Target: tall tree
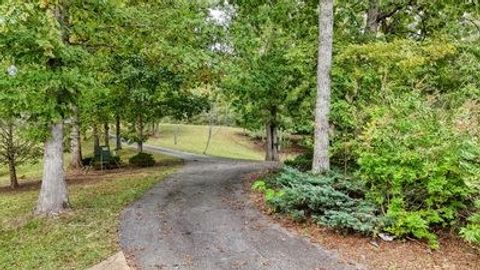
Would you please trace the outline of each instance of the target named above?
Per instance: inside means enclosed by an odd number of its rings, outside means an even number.
[[[235,12],[225,43],[230,45],[232,52],[226,51],[227,73],[224,79],[224,86],[227,95],[233,102],[233,106],[239,114],[241,124],[247,128],[256,130],[263,129],[265,136],[265,159],[275,161],[279,159],[279,149],[278,130],[286,127],[286,120],[292,117],[302,101],[308,94],[302,95],[308,87],[310,72],[309,60],[308,33],[309,29],[304,27],[308,21],[312,8],[307,5],[299,5],[297,1],[283,0],[278,2],[252,1],[233,1]],[[298,105],[293,107],[291,111],[289,107],[294,104]]]
[[[9,93],[12,101],[10,105],[38,128],[36,133],[44,142],[44,169],[40,194],[36,209],[36,214],[49,215],[61,212],[68,206],[68,198],[63,169],[63,119],[67,116],[70,102],[74,99],[76,85],[82,76],[78,69],[85,52],[68,46],[68,36],[66,31],[68,19],[64,12],[63,1],[54,3],[31,1],[12,1],[5,1],[0,7],[2,14],[8,14],[3,20],[0,35],[0,46],[2,50],[2,62],[13,63],[18,66],[18,75],[8,80],[15,81],[16,91]]]
[[[72,105],[78,105],[77,100],[79,93],[86,89],[89,73],[93,66],[88,66],[92,59],[90,54],[105,46],[115,46],[115,42],[105,42],[107,36],[111,38],[107,41],[115,40],[117,28],[113,29],[104,27],[113,25],[112,20],[117,16],[110,16],[112,11],[123,6],[109,1],[27,1],[7,0],[0,5],[1,14],[8,14],[2,18],[0,32],[1,66],[15,64],[19,71],[17,77],[5,79],[14,83],[17,90],[9,94],[13,100],[10,106],[14,107],[37,127],[36,135],[44,141],[44,168],[41,190],[36,210],[37,214],[50,215],[62,212],[68,205],[68,196],[63,169],[63,145],[64,119],[70,118]],[[94,17],[89,11],[95,11]],[[109,16],[104,16],[106,12],[110,12]]]
[[[322,172],[330,170],[329,147],[329,119],[330,107],[331,85],[331,72],[333,44],[333,0],[320,0],[319,27],[319,38],[317,72],[317,94],[315,108],[315,116],[314,151],[312,169],[313,172]]]
[[[44,143],[44,161],[42,183],[39,197],[35,211],[38,214],[43,214],[50,215],[59,213],[69,207],[69,202],[67,186],[65,181],[64,164],[64,150],[63,146],[64,132],[64,112],[60,111],[59,116],[54,118],[49,124],[50,133]],[[58,30],[58,36],[62,46],[68,46],[68,35],[66,32],[66,20],[65,7],[60,4],[48,7],[46,11],[48,16],[55,21],[55,25]],[[47,69],[54,73],[58,72],[63,67],[62,58],[51,57],[47,62]],[[56,106],[61,107],[66,100],[61,100],[61,95],[69,92],[64,85],[60,85],[55,89],[57,98]]]

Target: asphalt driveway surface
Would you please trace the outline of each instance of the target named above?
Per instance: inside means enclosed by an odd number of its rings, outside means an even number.
[[[273,165],[266,163],[220,159],[194,155],[163,148],[145,146],[145,150],[160,152],[183,158],[186,165],[176,173],[154,187],[138,201],[125,209],[121,217],[120,233],[120,242],[123,250],[138,269],[168,269],[231,270],[235,269],[250,270],[276,269],[280,270],[318,270],[357,269],[353,266],[342,264],[334,253],[330,252],[300,236],[293,234],[271,222],[250,203],[243,188],[242,175]]]

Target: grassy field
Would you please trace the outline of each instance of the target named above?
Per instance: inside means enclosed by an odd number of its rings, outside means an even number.
[[[36,218],[31,214],[38,195],[39,182],[31,182],[17,191],[10,191],[4,188],[0,194],[0,269],[85,269],[99,262],[116,252],[119,248],[117,242],[118,216],[123,208],[138,198],[153,185],[163,179],[177,168],[178,161],[171,158],[155,154],[158,166],[142,169],[124,168],[110,171],[70,174],[67,176],[72,209],[63,215],[53,219]],[[120,155],[126,160],[134,154],[133,150],[126,149],[121,151]],[[35,176],[40,172],[32,166],[27,174]]]
[[[212,138],[206,155],[232,158],[245,159],[260,160],[264,159],[264,152],[262,147],[256,145],[247,137],[240,135],[243,129],[223,126],[214,126],[212,134]],[[200,125],[179,125],[178,140],[176,145],[174,139],[175,130],[177,125],[173,124],[161,124],[159,130],[159,135],[148,140],[148,144],[156,145],[194,153],[202,154],[206,146],[208,135],[208,126]]]

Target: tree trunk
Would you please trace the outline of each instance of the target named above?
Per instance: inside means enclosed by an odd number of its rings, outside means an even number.
[[[158,122],[154,122],[154,135],[157,136],[159,135],[159,124]]]
[[[365,27],[366,33],[376,34],[378,30],[378,21],[377,21],[379,13],[379,0],[369,0],[369,4],[367,13],[367,17],[366,28]]]
[[[143,119],[141,115],[138,115],[137,118],[137,149],[138,153],[142,153],[143,151],[143,128],[144,130],[143,123]]]
[[[178,140],[179,128],[179,124],[177,123],[175,128],[174,135],[174,145],[177,145]]]
[[[98,128],[97,124],[93,124],[93,139],[94,153],[97,153],[100,149],[100,139],[98,131]]]
[[[71,158],[70,167],[74,169],[78,169],[82,167],[83,166],[82,161],[81,141],[80,126],[78,112],[78,108],[74,106],[73,111],[72,124],[70,137],[71,141],[70,140],[71,154]]]
[[[155,134],[155,121],[151,121],[153,122],[150,122],[150,133],[153,137]]]
[[[329,134],[328,136],[329,126],[330,98],[331,85],[330,76],[332,60],[333,26],[333,0],[320,0],[319,31],[319,44],[317,70],[317,91],[315,113],[315,133],[314,154],[312,167],[312,171],[317,173],[327,171],[330,169],[329,153]]]
[[[60,213],[69,207],[68,193],[64,175],[63,144],[63,122],[57,122],[51,126],[51,135],[45,142],[43,175],[40,194],[35,212],[36,214],[45,215],[54,215]]]
[[[121,136],[121,129],[120,116],[118,113],[116,116],[116,149],[118,150],[122,149]]]
[[[107,148],[110,149],[110,145],[109,128],[109,124],[108,122],[104,122],[104,143]]]
[[[15,161],[15,157],[11,157],[8,161],[9,167],[10,183],[10,187],[13,189],[15,189],[19,187],[18,181],[17,179]]]
[[[205,156],[209,147],[212,135],[213,128],[213,124],[212,122],[214,121],[210,120],[209,123],[208,135],[207,142],[205,148],[203,152],[203,153]]]
[[[272,121],[269,121],[266,125],[266,156],[265,160],[270,161],[278,161],[279,159],[278,146],[278,132],[276,124]]]
[[[13,121],[9,121],[7,122],[6,139],[6,157],[8,161],[9,168],[10,182],[10,187],[15,190],[19,186],[16,173],[16,154],[14,140],[14,126]]]

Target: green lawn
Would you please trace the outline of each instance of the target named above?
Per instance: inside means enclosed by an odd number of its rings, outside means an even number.
[[[255,146],[253,142],[246,137],[239,135],[243,129],[223,126],[215,126],[212,133],[213,135],[208,149],[207,154],[213,156],[243,159],[262,160],[265,154],[261,147]],[[202,125],[179,125],[179,134],[177,144],[174,144],[174,133],[176,128],[176,124],[161,124],[159,130],[159,135],[154,138],[150,138],[147,142],[149,144],[171,148],[195,153],[202,154],[206,145],[208,137],[208,126]]]
[[[38,195],[38,188],[15,191],[5,191],[0,193],[0,269],[85,269],[101,261],[116,252],[119,248],[117,235],[118,217],[124,207],[137,199],[153,185],[163,179],[177,168],[172,158],[156,154],[155,159],[165,165],[142,169],[131,169],[125,168],[117,171],[105,172],[90,172],[86,175],[70,176],[69,183],[70,200],[72,209],[59,217],[51,219],[37,218],[31,214]],[[121,152],[124,161],[135,152],[127,149]],[[32,169],[32,175],[39,174]]]

